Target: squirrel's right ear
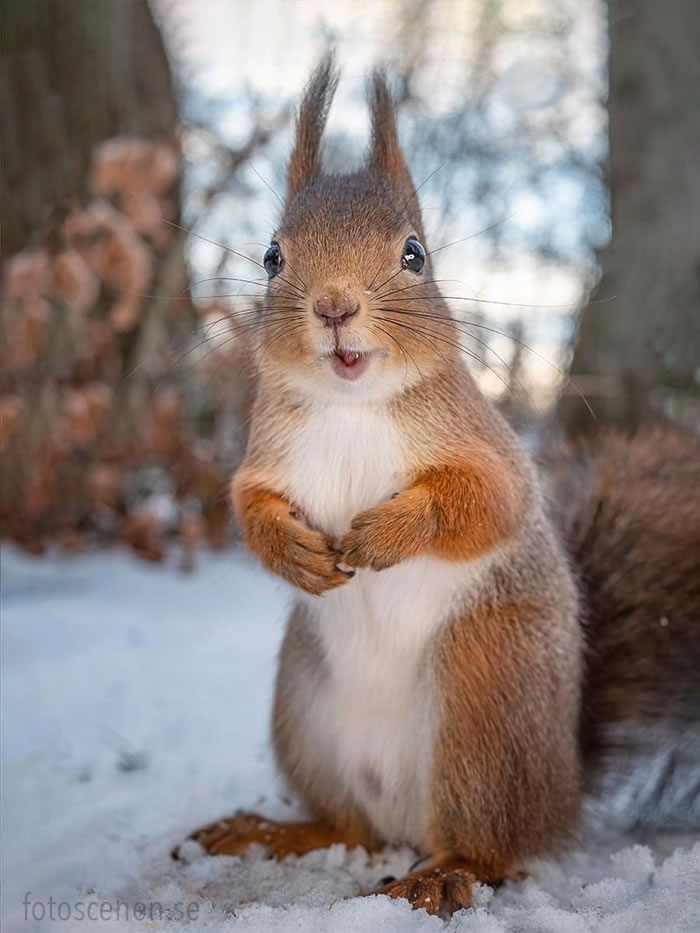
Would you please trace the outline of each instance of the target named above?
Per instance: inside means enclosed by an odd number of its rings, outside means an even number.
[[[313,179],[320,169],[320,149],[321,139],[327,120],[329,109],[335,93],[338,81],[338,73],[335,65],[333,53],[329,51],[314,71],[306,88],[297,116],[295,145],[290,159],[287,173],[286,206],[290,204],[300,190]]]
[[[372,133],[368,165],[390,180],[394,185],[406,198],[406,210],[413,223],[417,233],[423,238],[420,211],[416,196],[416,190],[399,143],[394,100],[388,85],[385,73],[382,69],[376,69],[371,76],[368,95],[370,108]]]

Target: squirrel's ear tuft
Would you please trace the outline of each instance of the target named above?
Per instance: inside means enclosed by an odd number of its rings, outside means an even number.
[[[420,210],[413,181],[399,144],[394,100],[388,85],[386,75],[383,69],[376,69],[371,76],[369,87],[369,100],[372,130],[369,157],[369,166],[388,178],[407,197],[406,209],[418,233],[422,236]]]
[[[301,188],[310,182],[320,169],[320,149],[321,139],[326,123],[330,106],[338,83],[338,74],[335,64],[333,53],[329,51],[315,69],[308,84],[298,112],[296,127],[296,140],[289,163],[287,177],[286,204],[289,205]]]

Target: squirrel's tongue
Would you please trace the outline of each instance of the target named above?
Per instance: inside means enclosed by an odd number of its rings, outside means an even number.
[[[371,354],[351,351],[340,348],[336,348],[333,355],[332,362],[332,366],[334,371],[337,376],[344,380],[354,381],[361,378],[368,365]]]
[[[335,355],[342,361],[345,366],[351,367],[356,364],[361,354],[355,352],[342,350],[335,350]]]

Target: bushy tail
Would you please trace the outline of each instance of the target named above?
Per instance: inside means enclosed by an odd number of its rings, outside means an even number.
[[[581,743],[591,790],[614,790],[624,822],[679,828],[700,825],[700,438],[672,427],[657,427],[631,437],[605,433],[593,440],[547,450],[543,463],[550,487],[552,510],[578,577],[582,598],[582,621],[587,637],[587,661],[581,724]]]

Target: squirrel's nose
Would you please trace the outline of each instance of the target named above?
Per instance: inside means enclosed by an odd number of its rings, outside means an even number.
[[[334,326],[342,324],[352,317],[358,312],[360,307],[359,303],[353,305],[350,301],[343,300],[337,301],[325,297],[314,302],[314,313],[328,326]]]

